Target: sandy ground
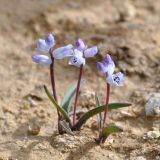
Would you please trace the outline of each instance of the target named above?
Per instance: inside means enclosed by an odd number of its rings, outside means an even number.
[[[160,89],[160,1],[146,0],[127,0],[123,1],[115,0],[90,0],[86,1],[58,0],[0,0],[0,159],[5,160],[53,160],[57,159],[62,160],[104,160],[160,160],[160,140],[145,138],[145,134],[149,131],[156,130],[160,130],[160,120],[157,116],[147,118],[144,107],[148,98],[151,93],[158,93]],[[98,133],[92,126],[96,119],[96,117],[88,121],[81,131],[76,133],[76,136],[62,135],[57,134],[56,110],[48,100],[43,90],[44,83],[50,88],[49,71],[47,67],[37,65],[31,61],[31,56],[34,52],[36,42],[39,37],[43,38],[47,33],[53,33],[57,40],[58,45],[64,45],[68,43],[74,44],[77,37],[81,37],[90,46],[97,44],[100,51],[98,57],[88,60],[83,76],[86,80],[80,99],[82,100],[79,104],[79,109],[84,110],[94,105],[94,100],[93,96],[96,89],[98,89],[101,96],[101,102],[104,103],[105,89],[105,81],[104,77],[98,74],[96,68],[96,61],[101,60],[108,51],[116,61],[117,69],[125,72],[126,78],[125,86],[121,88],[112,88],[111,102],[131,102],[132,106],[126,109],[111,112],[108,118],[108,122],[113,122],[123,127],[125,132],[119,134],[111,135],[103,146],[99,146],[94,143],[94,139]],[[67,61],[56,61],[56,80],[59,99],[61,99],[65,91],[70,83],[75,81],[78,75],[78,69],[67,65]],[[30,135],[28,132],[28,127],[40,127],[40,131],[38,135]]]

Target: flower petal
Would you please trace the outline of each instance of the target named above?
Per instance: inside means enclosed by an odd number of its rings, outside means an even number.
[[[123,86],[124,80],[125,80],[124,75],[122,72],[118,72],[118,73],[111,75],[107,76],[106,78],[108,82],[111,86]]]
[[[87,47],[83,41],[82,39],[78,38],[76,42],[76,48],[81,51],[84,51]]]
[[[52,34],[48,34],[45,39],[45,41],[46,45],[47,45],[51,48],[52,47],[56,44],[55,40]]]
[[[52,53],[52,54],[55,59],[62,59],[66,57],[72,56],[73,54],[73,48],[72,50],[73,47],[70,43],[69,45],[55,49]]]
[[[110,55],[107,54],[104,59],[105,73],[106,71],[107,75],[112,75],[115,69],[115,64]]]
[[[99,72],[100,71],[101,73],[105,73],[105,67],[103,63],[99,62],[97,62],[97,67]]]
[[[94,47],[86,49],[84,52],[84,57],[86,58],[90,57],[94,57],[98,52],[98,50],[97,46],[94,46]]]
[[[74,56],[70,57],[72,58],[70,59],[68,64],[70,65],[74,65],[75,66],[80,67],[81,64],[85,65],[85,58],[83,57],[83,53],[76,49],[74,51]]]
[[[53,62],[51,60],[48,56],[44,55],[40,55],[36,54],[32,56],[32,60],[37,63],[40,64],[45,65],[49,65]]]
[[[110,63],[114,63],[110,55],[108,54],[107,54],[104,59],[104,63],[105,65],[109,65]]]
[[[43,52],[48,52],[50,48],[46,43],[45,40],[41,39],[39,39],[37,45],[37,49]]]

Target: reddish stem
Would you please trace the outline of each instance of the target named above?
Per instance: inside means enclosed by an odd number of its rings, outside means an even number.
[[[52,62],[50,66],[50,75],[52,88],[53,96],[56,102],[57,102],[57,97],[56,93],[55,82],[54,69],[54,59],[51,53],[51,58]]]
[[[106,105],[103,119],[103,128],[105,125],[108,111],[109,98],[110,90],[110,86],[107,82],[107,86],[106,97]]]
[[[73,111],[73,127],[75,125],[76,117],[76,108],[79,94],[80,87],[80,83],[82,75],[83,68],[83,64],[81,64],[79,74],[77,86],[76,91],[75,101]]]
[[[56,102],[58,103],[57,95],[56,92],[55,83],[54,68],[54,58],[52,54],[52,49],[49,50],[51,51],[49,51],[52,62],[50,65],[50,75],[52,88],[53,96]],[[57,109],[58,119],[58,130],[60,134],[63,133],[62,129],[59,122],[61,118],[60,115],[59,111]]]

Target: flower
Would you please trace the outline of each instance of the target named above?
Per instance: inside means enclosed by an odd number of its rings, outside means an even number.
[[[98,62],[97,65],[98,70],[102,73],[105,73],[107,82],[112,86],[123,86],[124,81],[125,77],[124,79],[124,74],[120,72],[119,72],[115,74],[113,74],[115,69],[115,65],[111,57],[109,57],[111,56],[107,54],[104,59],[104,63]]]
[[[73,54],[70,60],[69,61],[69,65],[73,65],[79,67],[83,64],[84,66],[85,64],[85,58],[93,57],[98,53],[98,49],[97,46],[94,46],[90,48],[87,48],[87,47],[84,43],[82,39],[78,38],[80,39],[77,39],[76,44],[76,49],[74,49]]]
[[[50,51],[48,50],[56,44],[56,43],[52,34],[48,34],[45,39],[39,39],[37,45],[37,50],[41,52],[45,52],[46,53]]]
[[[45,39],[39,39],[37,45],[36,52],[37,53],[33,55],[32,58],[33,61],[39,64],[46,65],[50,65],[52,62],[51,58],[50,57],[50,56],[45,55],[41,55],[44,53],[51,53],[54,58],[57,59],[61,59],[68,56],[72,56],[73,54],[73,49],[72,51],[73,46],[70,44],[63,47],[58,48],[54,50],[51,50],[51,49],[56,43],[56,42],[53,35],[52,34],[48,34]],[[39,54],[39,53],[43,53],[41,54]]]

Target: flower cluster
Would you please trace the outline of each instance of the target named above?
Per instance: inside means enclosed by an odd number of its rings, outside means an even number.
[[[45,91],[48,97],[57,109],[58,119],[58,130],[60,134],[68,133],[74,136],[73,131],[81,129],[81,127],[88,119],[96,114],[99,114],[99,120],[98,124],[99,128],[99,137],[96,141],[99,143],[104,143],[109,134],[122,131],[119,127],[113,125],[109,125],[108,124],[106,128],[106,122],[107,114],[109,110],[116,109],[129,106],[131,104],[123,103],[115,103],[109,104],[110,86],[123,86],[124,80],[124,74],[120,72],[114,74],[115,68],[115,64],[109,54],[107,54],[104,59],[104,62],[98,62],[97,65],[98,70],[105,75],[107,83],[106,101],[105,105],[100,106],[98,96],[96,96],[96,106],[98,107],[91,110],[86,113],[79,119],[77,119],[76,109],[79,93],[80,87],[82,83],[82,75],[83,67],[86,63],[86,58],[94,57],[98,52],[97,45],[90,48],[88,48],[81,38],[77,39],[75,45],[70,44],[54,49],[56,42],[53,35],[49,34],[43,39],[39,39],[37,45],[36,51],[32,58],[33,61],[39,64],[46,65],[50,65],[50,75],[52,87],[52,95],[49,91],[45,85],[44,87]],[[75,66],[79,68],[79,72],[78,81],[67,90],[66,94],[63,99],[60,106],[59,104],[56,93],[55,77],[54,72],[54,60],[59,60],[65,58],[69,58],[68,64]],[[71,103],[74,96],[75,97],[75,101],[72,109],[71,107]],[[103,125],[102,122],[102,117],[101,112],[104,112],[103,117]],[[73,115],[73,120],[70,119],[70,115]]]
[[[37,45],[36,52],[37,53],[32,56],[32,60],[37,63],[44,65],[49,65],[52,63],[51,59],[49,55],[44,55],[46,53],[53,54],[51,55],[55,58],[53,59],[62,59],[68,57],[70,57],[70,59],[68,63],[69,65],[73,65],[79,67],[81,66],[79,65],[85,65],[85,59],[90,57],[94,57],[98,52],[98,50],[97,46],[95,46],[91,48],[87,48],[87,47],[82,40],[83,39],[78,39],[76,42],[76,44],[74,48],[72,44],[69,44],[67,45],[53,50],[54,45],[55,47],[56,42],[52,34],[50,34],[44,39],[39,39]],[[45,53],[44,54],[40,54],[43,53]]]

